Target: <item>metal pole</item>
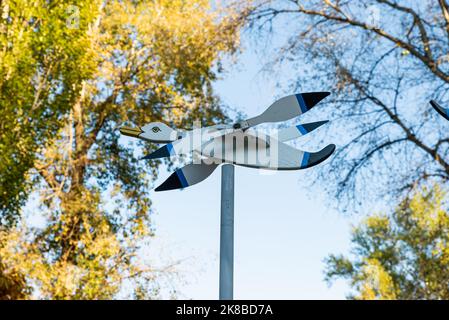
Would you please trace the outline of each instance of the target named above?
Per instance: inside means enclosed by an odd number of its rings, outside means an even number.
[[[233,271],[234,263],[233,259],[234,253],[234,166],[230,164],[224,164],[222,168],[221,195],[221,210],[220,233],[220,265],[219,288],[219,300],[233,300]]]

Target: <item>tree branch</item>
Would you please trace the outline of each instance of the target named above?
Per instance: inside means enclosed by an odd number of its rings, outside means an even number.
[[[445,28],[449,39],[449,6],[445,0],[439,0],[439,4],[444,18],[445,20]]]
[[[340,9],[336,11],[339,15],[328,13],[323,10],[319,11],[305,8],[300,4],[297,9],[277,9],[271,8],[258,11],[255,12],[255,19],[259,19],[268,16],[276,16],[283,13],[302,13],[311,16],[321,17],[327,19],[327,20],[350,25],[375,34],[393,43],[399,47],[406,50],[426,65],[429,70],[439,78],[448,83],[449,83],[449,75],[445,73],[440,69],[435,61],[431,57],[431,51],[424,49],[424,55],[413,45],[375,26],[371,26],[367,24],[354,19],[345,14],[343,15]],[[423,28],[422,32],[422,36],[425,47],[429,47],[429,40],[425,31]],[[330,9],[335,10],[331,5]]]

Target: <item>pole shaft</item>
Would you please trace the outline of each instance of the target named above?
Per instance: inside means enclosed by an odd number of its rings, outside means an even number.
[[[221,210],[220,233],[220,265],[219,288],[219,300],[232,300],[233,296],[234,247],[234,166],[226,163],[222,168],[221,195]]]

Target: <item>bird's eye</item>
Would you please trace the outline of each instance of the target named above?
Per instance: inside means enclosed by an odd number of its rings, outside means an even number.
[[[156,126],[152,128],[152,131],[155,133],[159,132],[162,130],[158,127]]]

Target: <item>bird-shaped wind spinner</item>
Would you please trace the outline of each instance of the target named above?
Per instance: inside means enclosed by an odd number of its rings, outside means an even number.
[[[222,124],[186,131],[173,129],[163,123],[158,122],[150,123],[142,127],[133,128],[127,127],[120,128],[121,134],[142,139],[149,142],[166,144],[142,159],[153,159],[180,156],[192,154],[196,155],[193,162],[177,170],[154,191],[162,191],[185,188],[205,180],[222,163],[228,163],[246,167],[277,170],[298,170],[312,167],[326,160],[335,151],[335,145],[331,144],[317,152],[308,152],[297,149],[285,143],[286,142],[303,136],[313,131],[329,121],[324,121],[302,124],[277,130],[269,135],[259,131],[250,130],[260,124],[286,121],[306,113],[331,93],[325,92],[312,92],[286,96],[275,102],[264,112],[258,116],[230,125]]]

